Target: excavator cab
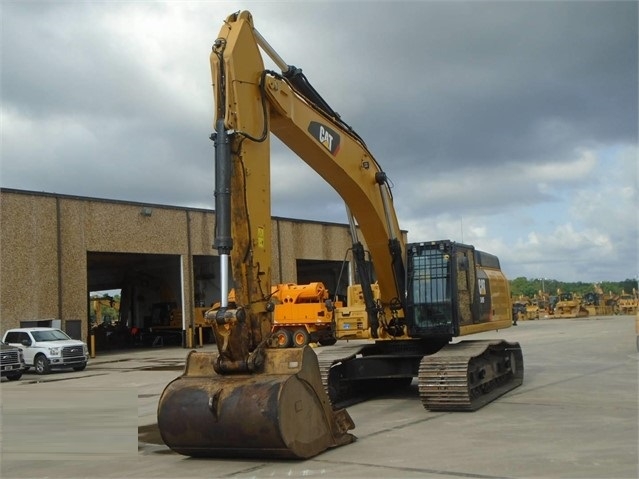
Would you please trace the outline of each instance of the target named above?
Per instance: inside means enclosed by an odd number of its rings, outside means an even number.
[[[440,240],[407,244],[407,307],[408,329],[410,337],[453,337],[482,331],[506,328],[511,324],[512,318],[507,279],[501,270],[498,257],[478,250],[471,246],[448,240]]]

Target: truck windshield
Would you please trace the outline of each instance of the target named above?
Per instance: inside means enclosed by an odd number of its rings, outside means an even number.
[[[36,342],[49,341],[66,340],[71,339],[67,334],[60,330],[49,330],[45,331],[33,331],[32,334]]]

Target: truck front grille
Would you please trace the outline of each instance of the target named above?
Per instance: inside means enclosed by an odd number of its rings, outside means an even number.
[[[80,345],[78,346],[67,346],[62,349],[62,357],[65,359],[84,359],[83,347]]]
[[[0,357],[1,355],[1,364],[11,364],[18,363],[19,361],[18,351],[2,351]]]

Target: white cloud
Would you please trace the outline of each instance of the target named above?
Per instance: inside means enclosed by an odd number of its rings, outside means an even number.
[[[530,181],[537,182],[547,188],[549,184],[572,183],[585,180],[594,172],[598,162],[597,156],[595,152],[591,150],[582,150],[577,152],[574,158],[557,160],[539,165],[535,164],[527,164],[521,165],[521,176]]]
[[[588,152],[586,164],[594,164],[593,158],[600,157],[596,167],[580,188],[575,189],[565,210],[564,221],[549,232],[543,233],[533,230],[527,236],[516,241],[507,261],[515,268],[519,265],[517,276],[543,276],[562,280],[585,281],[617,280],[634,277],[638,271],[637,185],[637,147],[625,147],[612,152]]]
[[[634,277],[639,269],[637,265],[638,236],[637,221],[637,147],[624,147],[611,152],[604,150],[581,150],[580,155],[567,165],[546,165],[542,168],[514,165],[506,170],[486,171],[479,178],[476,171],[457,182],[458,186],[454,188],[452,174],[445,180],[435,179],[437,186],[429,191],[417,193],[418,205],[446,204],[453,205],[458,214],[424,208],[422,217],[400,222],[402,227],[409,229],[409,241],[420,241],[446,238],[475,245],[478,248],[498,254],[509,276],[544,277],[567,281],[590,281],[617,280]],[[494,201],[487,212],[471,205],[466,211],[459,205],[466,201],[470,205],[479,192],[496,188],[491,197]],[[518,192],[514,189],[506,191],[497,187],[516,170],[530,172],[528,177],[522,173],[515,176],[523,178]],[[552,201],[537,188],[537,179],[544,179],[546,187],[556,195]],[[512,195],[519,195],[530,203],[525,209],[518,201],[511,201]],[[572,173],[569,183],[560,175],[551,175],[556,170],[565,174]],[[482,195],[484,202],[492,195]]]
[[[401,228],[409,230],[410,241],[451,238],[499,255],[509,275],[540,276],[589,281],[633,277],[637,269],[637,5],[629,2],[537,2],[424,2],[400,3],[248,1],[257,28],[286,61],[301,68],[318,91],[364,139],[395,185],[393,191]],[[234,2],[121,2],[117,3],[11,2],[3,4],[1,38],[3,46],[1,177],[3,187],[191,206],[212,207],[213,149],[208,137],[212,129],[213,105],[208,55],[225,17],[239,8]],[[283,146],[273,142],[272,168],[273,214],[295,218],[345,222],[344,204],[329,186]],[[399,56],[398,45],[420,45]],[[100,184],[94,178],[114,178]],[[403,22],[387,22],[400,16]]]

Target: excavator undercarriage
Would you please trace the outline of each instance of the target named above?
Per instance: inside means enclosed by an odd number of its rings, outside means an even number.
[[[337,406],[356,403],[369,397],[407,386],[417,377],[420,398],[425,409],[436,411],[474,411],[522,384],[524,367],[521,346],[517,343],[493,340],[474,340],[445,345],[435,352],[437,344],[414,341],[413,347],[406,347],[406,341],[369,343],[361,344],[351,344],[319,349],[319,363],[323,385],[332,403]]]
[[[420,397],[425,408],[434,411],[475,411],[502,395],[522,384],[524,371],[522,351],[519,344],[502,341],[474,341],[470,340],[449,345],[436,354],[424,357],[421,362],[419,370],[419,389]]]

